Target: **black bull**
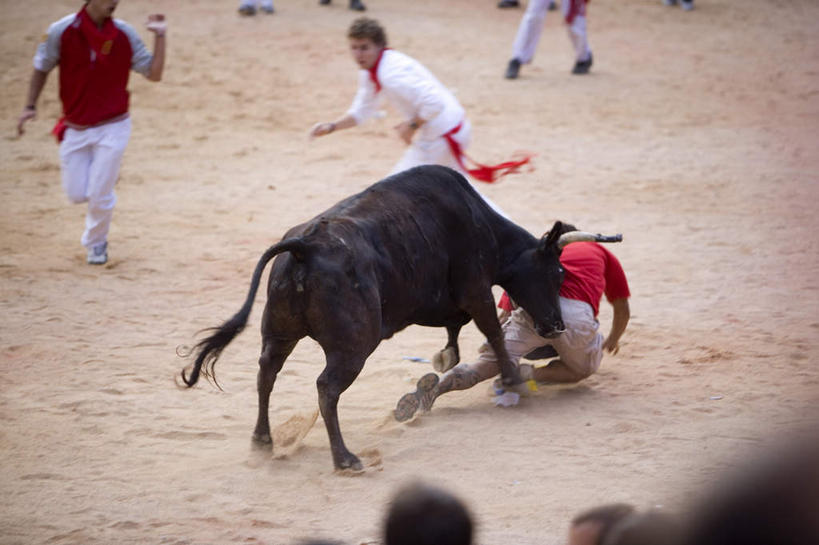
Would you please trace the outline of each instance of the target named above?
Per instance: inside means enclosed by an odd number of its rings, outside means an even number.
[[[187,386],[195,385],[201,372],[210,377],[222,350],[245,327],[266,264],[276,256],[269,279],[267,300],[261,323],[262,347],[258,375],[259,412],[253,439],[262,444],[271,444],[268,414],[269,398],[278,372],[299,340],[310,335],[325,351],[326,365],[317,380],[320,410],[328,432],[335,468],[361,468],[360,460],[344,445],[336,411],[340,395],[350,386],[379,342],[411,324],[448,328],[448,344],[457,358],[457,337],[460,329],[472,319],[498,355],[503,381],[508,384],[520,382],[516,367],[508,359],[491,289],[497,283],[533,317],[539,333],[551,337],[564,330],[557,297],[563,274],[559,261],[559,221],[542,240],[492,210],[461,174],[445,167],[426,165],[394,175],[342,201],[315,218],[289,230],[282,241],[265,250],[253,273],[249,293],[240,311],[195,347],[196,359],[189,376],[181,375]]]

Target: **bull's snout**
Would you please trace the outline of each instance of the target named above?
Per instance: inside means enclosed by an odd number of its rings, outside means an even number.
[[[545,325],[538,322],[535,327],[536,331],[541,337],[546,338],[554,338],[565,332],[565,326],[562,320],[558,320],[549,325]]]

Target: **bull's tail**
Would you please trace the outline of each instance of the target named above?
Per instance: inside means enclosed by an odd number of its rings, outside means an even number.
[[[198,380],[200,373],[215,380],[214,367],[223,349],[243,330],[247,323],[264,269],[268,262],[279,253],[292,252],[299,258],[304,255],[306,246],[301,238],[288,238],[268,248],[259,260],[253,274],[249,291],[243,306],[235,315],[219,327],[210,329],[215,332],[195,345],[192,352],[197,354],[190,376],[186,376],[184,368],[181,373],[183,382],[189,387],[193,386]]]

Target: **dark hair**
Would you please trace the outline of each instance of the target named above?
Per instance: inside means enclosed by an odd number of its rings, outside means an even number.
[[[645,513],[631,513],[618,521],[601,534],[600,545],[672,545],[678,543],[680,528],[676,518],[669,514],[658,511],[649,511]]]
[[[796,439],[782,438],[778,447],[740,466],[741,473],[734,471],[726,478],[720,479],[708,495],[694,507],[692,520],[688,522],[687,543],[701,545],[804,545],[819,543],[819,519],[817,513],[819,497],[819,440],[811,430],[809,436]]]
[[[598,542],[599,544],[610,528],[620,521],[634,512],[634,506],[623,503],[615,503],[595,507],[582,512],[572,519],[572,525],[576,526],[588,522],[595,522],[601,525]]]
[[[376,45],[380,47],[385,47],[387,43],[387,37],[384,29],[377,20],[364,17],[360,17],[353,21],[348,30],[347,37],[351,39],[369,39]]]
[[[443,490],[417,483],[405,487],[397,493],[389,509],[384,528],[384,545],[468,545],[472,543],[473,524],[471,516],[463,503],[453,495]]]

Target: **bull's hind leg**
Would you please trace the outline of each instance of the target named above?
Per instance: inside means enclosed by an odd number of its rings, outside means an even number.
[[[270,395],[278,373],[281,369],[285,361],[296,345],[298,341],[285,340],[270,338],[263,338],[263,344],[262,353],[259,359],[259,369],[257,377],[258,403],[259,402],[257,423],[253,435],[253,441],[258,444],[265,445],[272,445],[268,412]]]
[[[448,339],[447,344],[444,349],[433,355],[433,368],[440,373],[446,372],[460,362],[458,342],[458,336],[462,326],[447,326]]]
[[[343,441],[338,420],[337,407],[340,396],[352,383],[359,374],[366,360],[366,355],[335,352],[327,351],[327,363],[324,370],[317,379],[317,385],[320,411],[328,433],[334,465],[336,469],[350,469],[359,470],[364,469],[358,457],[348,450]]]

